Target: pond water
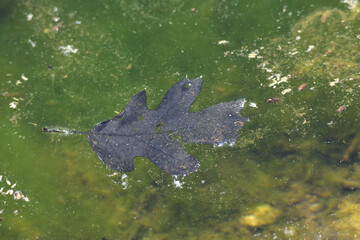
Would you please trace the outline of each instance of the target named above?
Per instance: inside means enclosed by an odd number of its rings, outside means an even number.
[[[356,0],[272,0],[132,1],[110,0],[101,1],[3,0],[0,4],[0,110],[0,234],[3,239],[356,239],[360,234],[360,205],[358,200],[360,184],[359,152],[360,148],[360,63],[360,7]],[[126,173],[115,172],[105,166],[88,145],[87,139],[84,135],[42,133],[43,126],[87,132],[97,123],[113,117],[121,111],[135,93],[146,90],[149,109],[155,109],[168,89],[184,77],[195,78],[201,76],[204,82],[201,92],[190,111],[198,111],[215,104],[245,97],[247,102],[241,114],[249,117],[234,146],[214,147],[210,145],[186,144],[185,149],[200,161],[200,169],[184,178],[176,178],[161,170],[145,158],[135,158],[135,171]]]

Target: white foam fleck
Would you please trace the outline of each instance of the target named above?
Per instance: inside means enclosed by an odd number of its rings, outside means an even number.
[[[220,40],[219,42],[218,40],[218,45],[224,45],[229,43],[229,41],[225,40]]]
[[[120,173],[116,172],[113,172],[113,174],[109,174],[108,177],[112,177],[118,175]]]
[[[334,124],[334,121],[331,121],[326,124],[330,126]]]
[[[123,180],[127,179],[128,176],[125,174],[124,173],[121,177],[121,180]]]
[[[66,45],[68,46],[60,46],[59,49],[63,51],[61,52],[66,56],[70,54],[71,53],[75,53],[73,54],[77,53],[78,49],[74,48],[74,46],[70,45]]]
[[[288,236],[294,236],[294,231],[292,229],[288,229],[287,226],[284,230],[284,234]]]
[[[239,108],[243,108],[245,106],[246,100],[244,99],[240,99],[238,100],[237,101],[238,105],[239,103]]]
[[[310,52],[311,50],[315,48],[315,46],[313,45],[309,45],[308,50],[307,48],[306,52]]]
[[[22,73],[21,78],[25,81],[27,81],[29,79],[23,74]]]
[[[31,21],[33,17],[33,14],[31,13],[27,15],[27,21]]]
[[[226,145],[232,147],[235,145],[235,141],[228,140],[230,141],[227,141],[216,143],[213,145],[215,149],[217,147],[222,147]]]
[[[248,54],[248,58],[252,59],[257,57],[258,53],[259,54],[257,50],[254,51]]]
[[[295,55],[299,53],[298,51],[294,51],[287,53],[292,56],[293,55]]]
[[[4,194],[7,195],[11,195],[15,192],[11,189],[9,190]]]
[[[122,185],[124,190],[128,188],[128,183],[126,182],[122,182],[121,185]]]
[[[182,184],[184,183],[182,183],[178,180],[174,179],[173,183],[176,189],[177,188],[182,188]]]
[[[33,48],[37,47],[36,46],[36,42],[34,42],[30,39],[28,39],[28,41]]]
[[[127,174],[123,174],[121,177],[121,181],[122,181],[121,185],[123,186],[123,189],[127,189],[129,185],[128,182],[128,178]]]
[[[339,78],[335,78],[334,81],[330,82],[329,85],[331,86],[335,86],[335,84],[339,83],[340,78],[339,80]]]
[[[257,104],[254,102],[250,102],[249,105],[250,107],[257,108]]]
[[[283,94],[283,95],[292,91],[290,88],[284,90],[280,93],[282,94]]]
[[[348,9],[349,9],[351,10],[356,8],[358,4],[358,0],[342,0],[341,2],[346,4],[348,5]]]
[[[10,103],[9,106],[10,108],[15,109],[17,108],[18,102],[14,101]]]

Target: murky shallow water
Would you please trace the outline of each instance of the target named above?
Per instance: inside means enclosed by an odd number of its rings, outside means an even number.
[[[51,1],[1,1],[0,78],[1,131],[0,232],[7,239],[144,239],[245,239],[254,238],[307,239],[356,238],[360,233],[358,191],[360,185],[358,161],[359,143],[359,22],[358,7],[356,1],[272,1],[138,1],[134,2],[118,1],[59,2]],[[250,117],[234,147],[218,147],[188,144],[185,148],[201,162],[199,171],[177,181],[144,158],[135,159],[136,170],[128,174],[115,173],[104,166],[90,148],[84,136],[45,134],[40,131],[43,126],[89,131],[96,123],[112,117],[123,108],[135,93],[147,89],[149,108],[155,108],[170,87],[185,76],[192,78],[203,76],[203,89],[191,110],[197,111],[214,104],[245,97],[248,103],[241,114]],[[14,191],[21,191],[26,198],[14,200]]]

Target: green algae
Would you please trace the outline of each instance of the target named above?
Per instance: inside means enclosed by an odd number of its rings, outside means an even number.
[[[167,3],[161,1],[143,2],[90,1],[87,6],[78,9],[79,2],[26,1],[12,4],[1,23],[5,34],[0,35],[1,48],[7,55],[0,58],[4,67],[1,71],[0,93],[8,92],[12,95],[0,96],[2,109],[1,128],[1,174],[16,181],[19,187],[30,199],[29,203],[12,200],[12,196],[1,196],[0,234],[8,239],[116,239],[123,238],[146,239],[282,239],[347,238],[359,234],[357,194],[359,183],[358,150],[359,114],[359,76],[358,17],[357,8],[349,11],[337,1],[317,1],[314,7],[305,1],[295,1],[286,7],[272,0],[256,4],[252,1],[205,1],[197,2],[171,1]],[[215,103],[246,97],[249,104],[242,115],[251,117],[234,147],[214,148],[210,146],[187,145],[187,149],[202,162],[199,171],[181,179],[176,179],[161,171],[143,157],[135,160],[136,171],[128,174],[115,174],[103,166],[87,145],[86,139],[76,136],[42,136],[39,128],[48,125],[84,130],[124,107],[133,94],[146,88],[148,92],[149,108],[155,108],[169,87],[186,74],[196,77],[202,74],[205,81],[203,90],[193,108],[195,112]],[[242,226],[238,220],[258,206],[275,206],[282,214],[277,220],[257,228]],[[60,47],[69,45],[78,52],[65,54]],[[278,97],[281,102],[267,103],[267,98]],[[228,39],[230,44],[218,45],[218,40]],[[15,109],[8,108],[11,102],[18,102]],[[308,86],[300,91],[296,90],[304,82]],[[252,52],[256,52],[256,58],[247,58]],[[340,113],[336,110],[345,105],[345,110]],[[34,16],[28,20],[30,12]],[[284,77],[284,82],[278,83]]]

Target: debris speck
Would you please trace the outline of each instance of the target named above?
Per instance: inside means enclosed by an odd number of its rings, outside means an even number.
[[[37,47],[36,46],[36,42],[34,42],[30,39],[28,39],[28,41],[33,48]]]
[[[324,12],[321,17],[321,22],[324,23],[325,23],[328,15],[327,16],[327,12]]]
[[[282,100],[279,98],[270,98],[266,100],[268,101],[266,102],[271,103],[279,102]]]
[[[58,32],[61,27],[62,27],[62,23],[61,22],[57,24],[52,28],[53,33],[54,32]]]
[[[224,45],[229,43],[229,41],[225,40],[220,40],[219,42],[218,40],[218,45]]]
[[[310,52],[311,50],[315,48],[315,46],[313,45],[309,45],[308,50],[307,48],[306,52]]]
[[[296,36],[295,40],[300,40],[301,38],[301,36]]]
[[[29,79],[23,74],[22,73],[21,78],[25,81],[27,81]]]
[[[330,86],[335,86],[335,84],[339,82],[339,78],[335,78],[337,79],[334,79],[334,81],[329,83]]]
[[[287,5],[284,5],[283,8],[282,12],[283,10],[283,13],[285,13],[287,9]]]
[[[61,19],[58,17],[52,17],[52,20],[55,22],[57,22]]]
[[[344,105],[342,106],[340,106],[337,110],[338,113],[342,113],[346,108]]]
[[[299,92],[300,91],[301,91],[307,87],[307,85],[308,84],[304,83],[302,84],[297,88]]]
[[[69,53],[74,53],[74,54],[79,50],[75,48],[71,45],[66,45],[68,46],[60,46],[59,49],[61,49],[63,54],[65,55],[69,55]]]
[[[19,80],[17,80],[15,84],[17,86],[23,83]]]
[[[22,192],[20,191],[16,191],[13,196],[14,196],[15,201],[16,200],[19,200],[23,198],[24,196]]]
[[[257,51],[254,51],[248,54],[248,58],[252,59],[257,57],[258,53]]]
[[[280,93],[282,94],[283,94],[283,95],[292,91],[290,88],[284,90]]]

